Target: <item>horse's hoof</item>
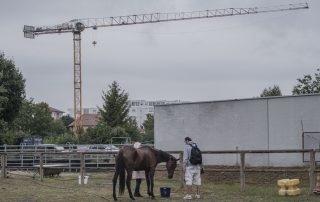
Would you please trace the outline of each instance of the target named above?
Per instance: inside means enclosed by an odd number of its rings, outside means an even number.
[[[129,197],[133,200],[135,200],[135,198],[133,197]]]

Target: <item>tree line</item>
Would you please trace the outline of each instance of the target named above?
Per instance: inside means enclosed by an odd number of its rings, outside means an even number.
[[[303,76],[302,78],[298,78],[297,81],[298,83],[293,87],[292,94],[293,95],[311,94],[320,93],[320,70],[318,67],[313,75],[308,74]],[[274,85],[273,87],[269,87],[264,89],[260,95],[260,97],[280,96],[282,96],[282,93],[280,88],[279,85]]]
[[[25,80],[22,74],[15,65],[13,60],[7,59],[3,53],[0,53],[0,144],[18,144],[23,137],[34,136],[39,136],[43,138],[45,143],[64,144],[68,142],[74,144],[99,144],[110,143],[111,137],[130,137],[132,141],[137,141],[153,143],[153,115],[147,115],[147,119],[143,125],[144,130],[140,130],[135,119],[129,116],[128,93],[123,90],[116,81],[108,86],[108,90],[102,92],[103,105],[99,110],[99,119],[97,125],[86,130],[81,129],[77,131],[77,135],[73,134],[69,126],[74,121],[72,117],[64,115],[61,119],[55,120],[51,117],[51,111],[48,103],[36,103],[31,99],[26,99],[25,86]]]

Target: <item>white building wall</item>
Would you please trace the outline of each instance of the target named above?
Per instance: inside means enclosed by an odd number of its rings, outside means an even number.
[[[94,107],[90,107],[92,108],[83,108],[82,110],[82,114],[97,114],[99,113],[99,109]],[[68,108],[67,110],[69,115],[72,117],[74,117],[74,109],[72,108]]]
[[[233,150],[237,149],[244,150],[287,149],[302,149],[302,131],[301,120],[306,123],[320,123],[320,95],[311,95],[309,96],[295,96],[234,100],[181,104],[163,105],[155,107],[155,146],[160,149],[167,150],[182,150],[184,146],[184,137],[189,136],[196,142],[202,150]],[[269,165],[276,166],[303,165],[302,158],[302,154],[250,154],[245,156],[247,165],[265,166]],[[208,164],[235,165],[239,162],[239,155],[231,154],[233,155],[204,155],[204,162]],[[312,124],[312,131],[320,131],[320,124]]]
[[[129,116],[134,117],[137,122],[138,127],[139,126],[142,126],[147,117],[147,114],[154,114],[154,106],[157,105],[165,104],[170,103],[180,103],[180,101],[167,101],[163,100],[155,101],[137,100],[129,100]]]

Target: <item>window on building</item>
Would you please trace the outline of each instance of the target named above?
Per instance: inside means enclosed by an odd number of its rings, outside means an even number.
[[[89,114],[89,109],[88,108],[84,108],[84,114]]]

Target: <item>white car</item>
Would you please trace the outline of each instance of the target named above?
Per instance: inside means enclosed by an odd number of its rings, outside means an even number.
[[[53,144],[39,144],[41,145],[36,145],[35,148],[36,151],[45,152],[66,152],[66,151],[63,146],[61,146]]]
[[[89,146],[89,151],[106,151],[119,152],[119,148],[114,145],[108,144],[99,144],[97,145],[93,145]]]

